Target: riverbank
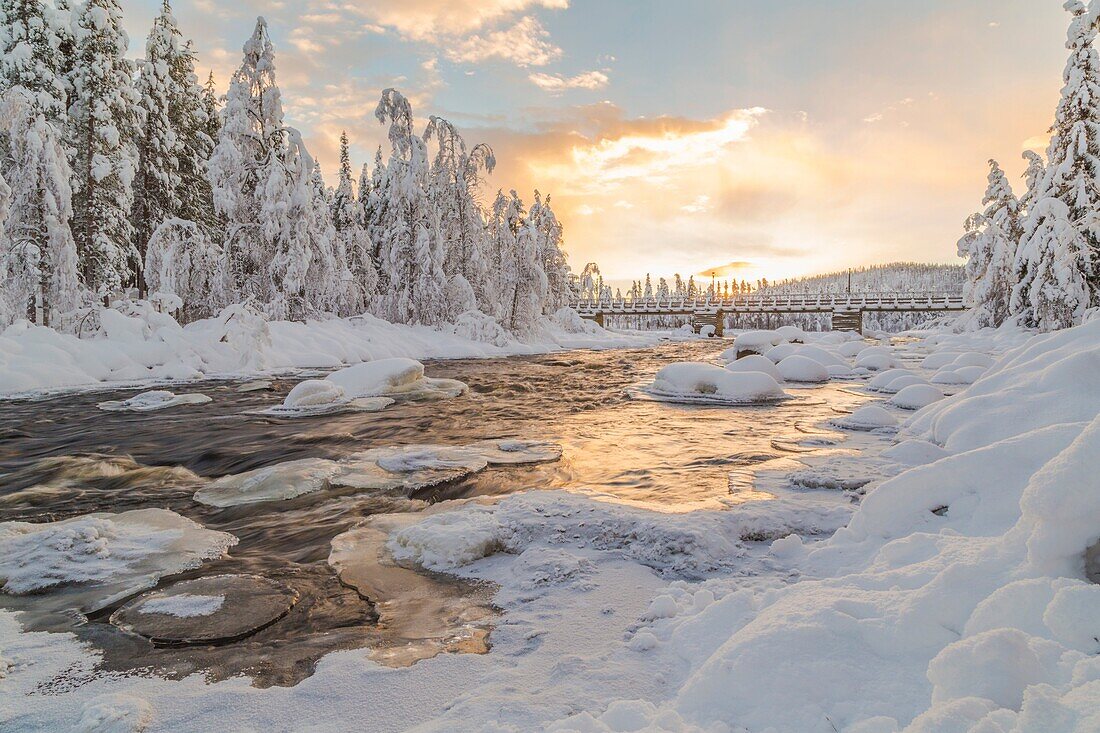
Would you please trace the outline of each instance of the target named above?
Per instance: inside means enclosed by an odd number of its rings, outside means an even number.
[[[260,377],[311,369],[325,370],[390,357],[421,359],[482,358],[549,353],[562,350],[646,347],[668,338],[695,338],[681,332],[619,332],[606,330],[566,309],[541,320],[535,330],[520,340],[481,314],[470,314],[448,329],[393,324],[371,316],[301,322],[269,321],[250,307],[232,306],[216,317],[183,325],[141,303],[125,314],[117,310],[99,310],[81,338],[23,321],[0,332],[0,398],[24,397],[75,390],[147,386],[200,380]]]

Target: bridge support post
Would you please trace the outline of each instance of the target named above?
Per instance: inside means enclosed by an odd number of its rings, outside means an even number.
[[[605,317],[603,312],[597,312],[593,318],[594,321],[599,327],[604,328],[605,326]]]
[[[863,334],[863,310],[837,310],[832,313],[831,320],[831,324],[832,330],[839,331],[850,331]]]
[[[724,336],[725,315],[723,310],[719,309],[716,315],[715,332],[715,336],[720,338]]]

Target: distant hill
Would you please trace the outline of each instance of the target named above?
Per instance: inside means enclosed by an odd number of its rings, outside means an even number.
[[[965,278],[963,266],[957,265],[900,262],[855,269],[851,270],[851,287],[853,292],[924,292],[961,291]],[[849,274],[847,270],[772,283],[759,292],[766,294],[824,293],[841,293],[847,291]]]

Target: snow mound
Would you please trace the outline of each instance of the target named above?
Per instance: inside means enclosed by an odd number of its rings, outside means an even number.
[[[925,385],[929,383],[926,380],[916,375],[909,374],[900,376],[890,381],[886,386],[879,389],[878,391],[885,394],[895,394],[908,387],[915,385]]]
[[[890,405],[909,410],[919,410],[945,398],[943,392],[933,385],[917,383],[905,387],[899,391],[889,400]]]
[[[144,392],[122,401],[106,401],[98,404],[99,409],[107,411],[121,411],[144,412],[155,411],[182,405],[206,404],[212,401],[209,396],[201,394],[189,394],[177,395],[171,391],[161,390]]]
[[[774,331],[762,330],[758,331],[750,331],[739,334],[735,337],[733,349],[736,355],[747,353],[763,354],[768,350],[782,342],[784,338]]]
[[[880,405],[867,405],[858,409],[849,416],[831,421],[836,426],[848,429],[861,430],[871,430],[896,427],[899,423],[896,417]]]
[[[794,533],[806,535],[826,533],[845,521],[850,509],[830,503],[767,501],[743,503],[724,511],[669,515],[603,501],[564,491],[536,491],[510,495],[490,504],[469,502],[425,517],[392,533],[387,545],[395,560],[416,564],[433,571],[452,571],[498,552],[521,553],[533,546],[561,546],[602,551],[632,560],[664,574],[695,578],[719,569],[735,567],[745,553],[744,541],[768,540]]]
[[[1086,552],[1100,540],[1100,420],[1097,416],[1100,322],[1048,336],[1040,336],[1004,357],[964,393],[925,409],[909,422],[909,432],[943,445],[952,453],[887,480],[866,496],[847,527],[815,546],[784,539],[773,556],[794,558],[808,578],[780,589],[758,590],[732,584],[700,611],[684,601],[692,590],[673,588],[651,622],[636,633],[648,647],[674,649],[690,670],[666,704],[633,708],[632,730],[660,730],[666,722],[682,720],[670,729],[717,730],[733,722],[747,730],[886,732],[1096,731],[1100,587],[1086,581]],[[928,441],[896,445],[894,454],[927,459],[937,454]]]
[[[868,387],[875,391],[879,391],[888,386],[893,381],[902,376],[915,376],[914,372],[907,369],[897,368],[882,371],[875,375],[868,383]]]
[[[810,383],[820,383],[827,382],[830,377],[827,367],[821,363],[809,357],[795,354],[787,357],[778,363],[777,368],[784,379],[789,382]]]
[[[942,448],[926,441],[916,440],[905,440],[885,451],[882,456],[899,463],[912,466],[928,464],[934,462],[952,454]]]
[[[107,596],[133,592],[155,585],[159,578],[195,568],[205,561],[222,557],[238,541],[232,535],[206,529],[193,521],[168,510],[143,509],[116,514],[93,514],[57,522],[39,524],[8,522],[0,524],[0,579],[4,592],[18,595],[49,590],[62,586],[84,585],[101,587]]]
[[[873,371],[880,371],[898,368],[900,365],[892,356],[881,353],[867,353],[868,349],[861,353],[857,359],[856,366],[860,367]]]
[[[660,370],[652,383],[642,388],[642,392],[655,399],[669,402],[726,405],[732,405],[773,402],[787,398],[786,394],[774,378],[763,372],[735,372],[709,364],[688,362],[669,364]]]
[[[774,362],[764,356],[756,354],[755,353],[727,363],[725,368],[733,372],[758,372],[766,374],[773,378],[779,384],[783,379]]]

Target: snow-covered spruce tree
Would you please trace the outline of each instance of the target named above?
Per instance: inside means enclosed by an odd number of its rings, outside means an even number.
[[[44,325],[57,325],[59,316],[74,310],[78,304],[81,290],[77,269],[77,251],[70,226],[72,217],[71,171],[58,132],[41,107],[42,97],[17,86],[0,95],[0,127],[7,147],[0,152],[0,173],[11,184],[7,191],[11,211],[5,218],[0,255],[0,280],[7,306],[0,308],[11,316],[22,317],[33,311],[36,321]]]
[[[116,0],[87,0],[76,13],[73,24],[76,47],[72,81],[72,98],[69,111],[69,143],[74,147],[73,182],[74,234],[77,244],[81,272],[85,285],[94,293],[101,296],[133,284],[140,256],[133,246],[133,227],[130,220],[136,162],[135,135],[141,121],[139,99],[133,83],[133,63],[124,57],[129,40],[122,26],[120,10]]]
[[[202,129],[213,144],[219,139],[221,127],[221,107],[214,77],[212,70],[202,88],[202,103],[205,116],[205,123]]]
[[[1022,234],[1019,203],[1004,173],[996,161],[991,160],[987,191],[983,199],[986,210],[967,219],[968,232],[959,242],[959,255],[967,258],[966,273],[968,280],[965,291],[973,322],[978,327],[998,327],[1010,317],[1011,296],[1015,281],[1014,265],[1016,253]]]
[[[179,208],[177,217],[195,222],[211,231],[219,225],[214,208],[212,191],[206,167],[213,151],[218,127],[218,113],[216,96],[212,101],[207,98],[207,90],[200,85],[195,70],[195,56],[192,44],[189,40],[174,56],[170,69],[173,93],[169,110],[170,120],[181,143],[178,155],[180,185],[178,190]]]
[[[179,216],[181,187],[180,158],[184,146],[182,138],[173,123],[171,108],[180,91],[175,89],[171,68],[179,52],[178,43],[179,33],[166,0],[160,15],[155,18],[147,40],[144,58],[141,62],[136,87],[143,118],[136,140],[137,161],[132,218],[134,234],[134,247],[142,263],[150,237],[163,221]],[[143,268],[139,278],[139,289],[145,290]]]
[[[369,311],[377,290],[377,270],[371,255],[371,243],[367,234],[361,201],[364,197],[363,186],[369,195],[370,180],[368,168],[364,165],[360,180],[360,197],[356,197],[352,179],[349,144],[346,132],[342,132],[340,140],[340,162],[339,179],[331,206],[331,214],[335,235],[335,254],[338,260],[344,264],[339,285],[340,312],[344,315],[356,315]]]
[[[517,257],[517,239],[518,233],[523,224],[524,213],[522,203],[514,191],[508,196],[499,190],[494,201],[488,225],[489,241],[490,282],[496,305],[489,314],[496,316],[506,328],[512,321],[514,293],[519,284],[519,265]]]
[[[306,161],[301,146],[291,146],[292,131],[285,127],[280,93],[275,76],[274,51],[265,21],[261,16],[251,37],[244,46],[242,64],[232,77],[224,108],[219,138],[207,168],[216,212],[224,221],[223,249],[226,259],[229,296],[234,301],[252,300],[268,306],[269,313],[280,318],[304,308],[304,289],[309,249],[304,221],[294,219],[294,208],[300,213],[311,198],[309,183],[313,172],[312,160]]]
[[[1013,314],[1019,316],[1022,323],[1031,326],[1061,322],[1061,318],[1052,318],[1050,312],[1083,314],[1084,309],[1100,301],[1100,277],[1096,265],[1100,250],[1100,106],[1100,57],[1094,47],[1097,31],[1097,19],[1080,0],[1067,0],[1064,6],[1072,15],[1066,46],[1071,52],[1063,75],[1065,83],[1056,113],[1043,176],[1027,197],[1032,219],[1041,208],[1045,213],[1041,222],[1028,221],[1026,244],[1020,247],[1016,264],[1018,281],[1012,302]],[[1081,268],[1079,274],[1088,285],[1083,304],[1069,302],[1080,297],[1078,291],[1066,292],[1066,307],[1048,308],[1044,315],[1035,311],[1035,304],[1053,298],[1052,284],[1043,278],[1055,276],[1062,282],[1077,280],[1077,275],[1056,272],[1047,265],[1055,261]],[[1070,252],[1048,252],[1040,249],[1064,245],[1072,247]],[[1048,198],[1060,200],[1065,210],[1043,203]],[[1063,218],[1077,233],[1078,237],[1062,231]]]
[[[1043,157],[1031,150],[1022,152],[1022,156],[1027,162],[1027,167],[1023,177],[1025,182],[1025,194],[1019,198],[1021,211],[1025,215],[1027,210],[1040,194],[1046,171],[1046,165]]]
[[[548,302],[549,286],[547,277],[541,266],[539,254],[539,240],[541,233],[538,222],[542,213],[533,208],[519,228],[514,240],[515,256],[514,274],[511,283],[508,319],[505,326],[515,334],[531,333],[543,312],[544,304]],[[513,190],[514,209],[521,212],[522,204]]]
[[[342,252],[337,256],[336,233],[332,216],[332,199],[326,187],[319,163],[314,162],[309,182],[309,196],[304,214],[307,226],[306,234],[310,250],[310,263],[306,273],[305,296],[309,312],[341,313],[342,308],[342,287],[350,278],[347,260]]]
[[[65,118],[67,107],[67,84],[64,76],[63,57],[60,51],[63,37],[67,35],[59,26],[57,12],[41,0],[3,0],[0,4],[0,93],[15,87],[23,87],[32,97],[34,102],[48,121],[54,124]]]
[[[563,238],[563,229],[551,207],[549,196],[544,201],[536,190],[534,203],[529,214],[537,232],[536,251],[537,264],[547,282],[547,287],[542,305],[544,313],[552,313],[566,305],[574,295],[572,283],[572,275],[562,246]]]
[[[1019,258],[1029,279],[1018,282],[1012,294],[1013,311],[1024,315],[1026,324],[1047,331],[1070,327],[1079,322],[1090,305],[1090,286],[1085,276],[1089,260],[1088,241],[1073,219],[1071,209],[1060,199],[1047,196],[1036,203],[1026,220]]]
[[[438,220],[439,234],[444,250],[444,273],[448,279],[449,317],[453,319],[465,311],[477,308],[485,312],[491,311],[486,244],[486,231],[483,213],[476,197],[481,181],[482,172],[491,173],[496,163],[492,148],[481,143],[468,150],[462,136],[449,121],[432,116],[425,132],[425,141],[437,140],[438,151],[431,168],[429,195],[434,217]]]
[[[425,142],[413,132],[413,116],[411,106],[403,95],[391,88],[384,90],[376,110],[376,116],[381,123],[388,124],[392,151],[382,180],[376,191],[381,199],[376,230],[371,232],[371,239],[380,245],[379,262],[387,281],[380,300],[383,316],[394,322],[439,325],[447,318],[443,248],[438,237],[438,225],[433,219],[428,193],[429,167]]]

